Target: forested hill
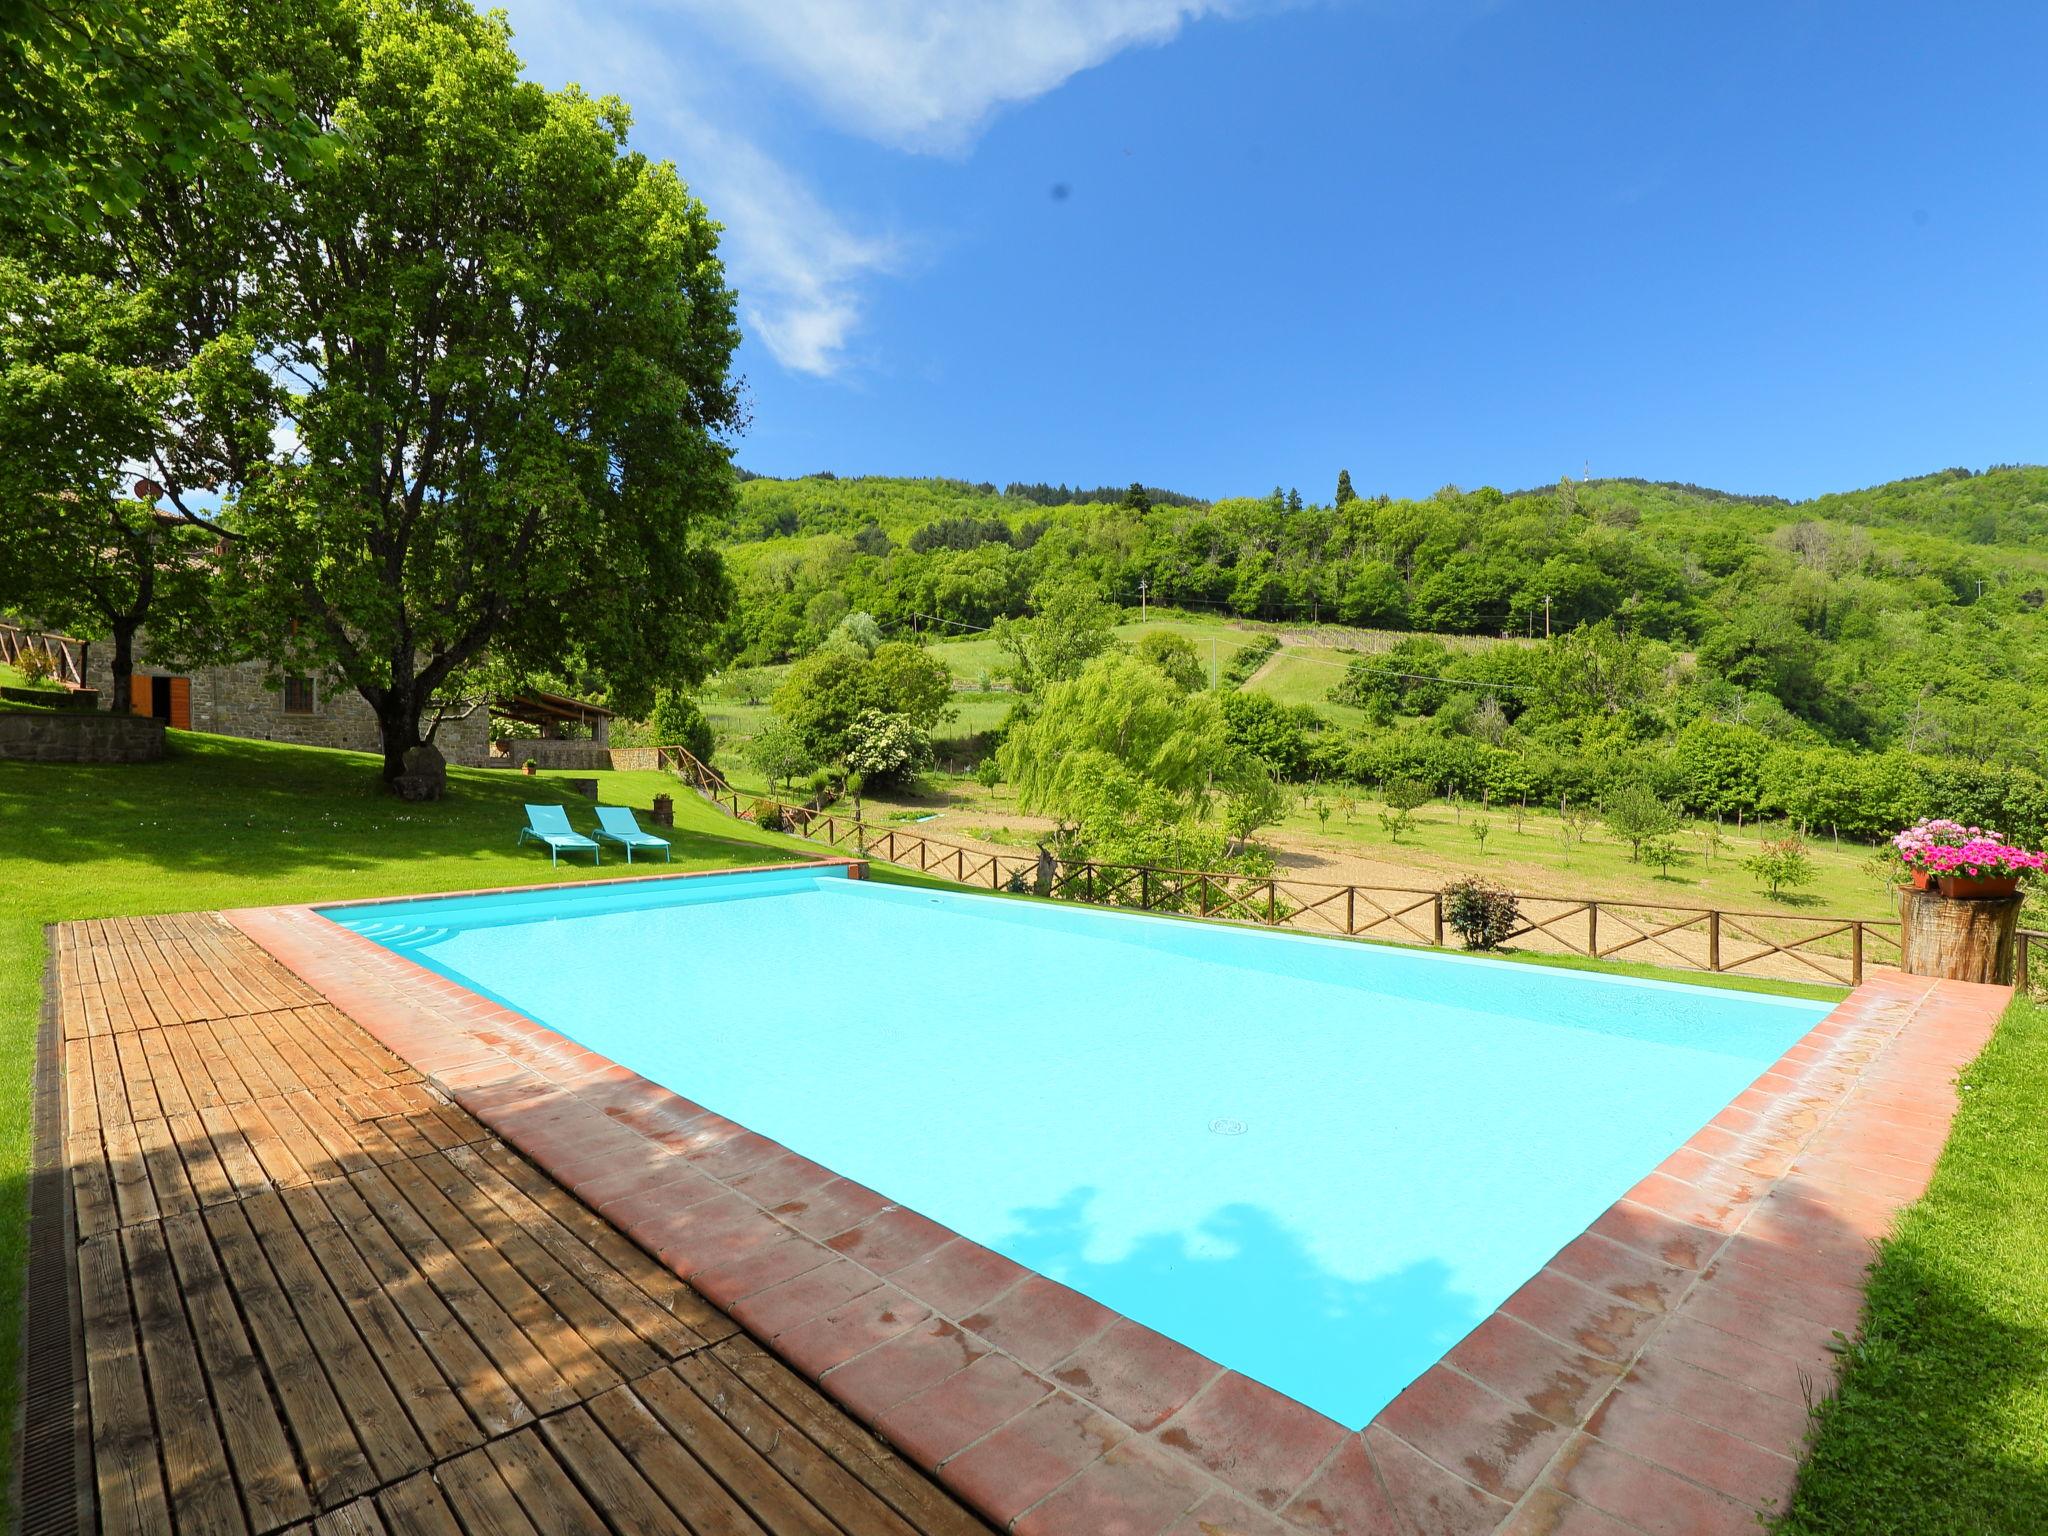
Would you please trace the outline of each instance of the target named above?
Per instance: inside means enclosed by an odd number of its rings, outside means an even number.
[[[1770,495],[1739,494],[1681,482],[1654,482],[1632,477],[1601,479],[1579,485],[1579,495],[1604,504],[1670,512],[1743,506],[1786,511],[1787,515],[1873,527],[1914,528],[1975,545],[2048,545],[2048,465],[2007,465],[1980,471],[1959,468],[1796,502]],[[838,477],[828,473],[784,481],[740,471],[742,509],[731,534],[740,541],[826,532],[851,533],[870,521],[895,535],[946,517],[1028,519],[1035,511],[1057,507],[1122,503],[1130,497],[1128,487],[1071,488],[1062,484],[970,482],[944,478]],[[1150,507],[1199,508],[1212,505],[1201,498],[1157,487],[1141,487]],[[1559,487],[1547,486],[1508,493],[1509,500],[1556,497]],[[1304,505],[1327,504],[1329,498],[1308,495]],[[1434,501],[1462,494],[1448,486]]]
[[[1920,528],[1975,544],[2030,544],[2048,549],[2048,466],[2001,466],[1979,473],[1960,468],[1856,491],[1828,494],[1799,506],[1803,515],[1865,525]]]
[[[1055,506],[965,482],[925,479],[750,479],[739,485],[726,550],[742,597],[729,648],[746,662],[776,662],[807,653],[849,609],[870,612],[887,632],[974,627],[1030,612],[1049,584],[1083,581],[1117,604],[1173,604],[1258,622],[1329,622],[1426,633],[1536,636],[1604,625],[1666,670],[1684,695],[1668,709],[1740,721],[1784,737],[1992,758],[2048,759],[2048,469],[2025,467],[1933,475],[1795,504],[1636,481],[1569,482],[1527,493],[1448,487],[1427,499],[1301,497],[1284,492],[1188,505],[1155,504],[1149,495]]]

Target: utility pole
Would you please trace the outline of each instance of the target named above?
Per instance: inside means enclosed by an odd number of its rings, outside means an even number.
[[[1145,618],[1147,611],[1147,601],[1148,583],[1146,579],[1141,577],[1140,583],[1141,609],[1141,621]]]
[[[1545,630],[1546,640],[1551,639],[1551,608],[1552,598],[1549,594],[1544,596],[1545,619]]]
[[[1986,582],[1982,579],[1976,580],[1977,600],[1981,601]]]

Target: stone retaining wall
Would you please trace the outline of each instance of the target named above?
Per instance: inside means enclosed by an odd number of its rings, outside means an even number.
[[[534,759],[538,768],[552,770],[601,770],[613,767],[613,754],[606,745],[587,740],[566,740],[550,738],[512,738],[491,741],[488,754],[479,760],[478,766],[520,768],[528,758]],[[451,754],[450,761],[458,760]]]
[[[160,760],[165,752],[164,724],[148,717],[62,711],[45,713],[0,712],[0,758],[55,763],[119,764]]]

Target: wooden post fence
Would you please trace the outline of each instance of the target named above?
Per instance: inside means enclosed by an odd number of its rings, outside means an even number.
[[[1897,920],[1674,906],[1665,903],[1517,894],[1524,913],[1509,938],[1529,938],[1598,960],[1619,956],[1717,973],[1754,971],[1766,961],[1790,976],[1856,986],[1867,974],[1873,941],[1890,946],[1876,961],[1891,964],[1899,947]],[[1055,864],[1049,894],[1064,899],[1337,935],[1445,947],[1448,921],[1440,890],[1316,882],[1079,860]],[[827,813],[820,802],[798,807],[764,796],[745,796],[682,747],[661,747],[656,761],[736,819],[752,819],[755,804],[776,808],[793,835],[835,847],[849,841],[860,853],[974,886],[986,867],[991,891],[1005,887],[1004,856],[891,826],[871,839],[864,822]],[[2031,945],[2048,933],[2021,929],[2015,953],[2016,979],[2023,988],[2032,977]],[[1584,913],[1583,939],[1569,921]],[[1420,926],[1425,904],[1429,927]]]

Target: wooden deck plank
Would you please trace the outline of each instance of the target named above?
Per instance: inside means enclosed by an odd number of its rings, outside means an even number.
[[[422,1473],[378,1494],[377,1505],[389,1529],[407,1536],[463,1536],[462,1530],[450,1512],[440,1490],[429,1475]]]
[[[883,1501],[900,1517],[897,1523],[912,1522],[926,1532],[978,1533],[984,1528],[928,1480],[893,1455],[880,1454],[885,1444],[871,1431],[856,1424],[782,1362],[750,1338],[742,1336],[678,1363],[677,1371],[729,1392],[716,1373],[724,1369],[755,1392],[775,1413],[827,1453],[837,1474],[828,1472],[822,1481],[829,1486],[843,1477]]]
[[[92,1431],[96,1450],[97,1498],[102,1530],[115,1533],[156,1533],[168,1527],[169,1505],[158,1458],[156,1435],[150,1418],[139,1347],[131,1321],[123,1250],[118,1234],[109,1234],[81,1243],[77,1253]]]
[[[484,1435],[436,1364],[431,1350],[407,1323],[404,1313],[370,1270],[313,1185],[284,1191],[282,1198],[300,1235],[384,1372],[428,1451],[438,1460],[481,1444]]]
[[[579,1241],[630,1280],[691,1331],[709,1342],[737,1334],[739,1326],[593,1211],[503,1143],[491,1141],[476,1150],[491,1167],[552,1216]]]
[[[545,1420],[540,1429],[549,1446],[607,1517],[626,1528],[652,1536],[693,1536],[688,1526],[583,1407]]]
[[[125,1229],[122,1236],[170,1498],[177,1512],[180,1531],[230,1533],[248,1530],[215,1421],[196,1346],[190,1334],[162,1228],[154,1223]]]
[[[548,1536],[535,1528],[487,1453],[480,1449],[455,1458],[438,1469],[436,1478],[462,1526],[472,1536]]]
[[[493,1441],[488,1448],[491,1459],[515,1498],[548,1536],[611,1536],[611,1530],[532,1429]]]
[[[696,1536],[764,1536],[754,1515],[673,1435],[630,1388],[622,1388],[594,1399],[587,1407],[626,1460],[646,1477],[673,1509],[685,1516]]]
[[[287,1436],[204,1225],[197,1215],[175,1219],[163,1228],[177,1273],[178,1284],[212,1389],[224,1442],[247,1508],[258,1529],[273,1527],[314,1512]]]
[[[202,1215],[280,1401],[316,1498],[324,1507],[368,1490],[378,1481],[316,1353],[272,1273],[242,1205],[212,1208]]]
[[[451,1148],[445,1158],[450,1166],[460,1170],[556,1260],[573,1274],[646,1342],[667,1358],[673,1359],[711,1342],[682,1322],[646,1289],[603,1257],[473,1148]],[[656,1272],[668,1284],[657,1287],[664,1294],[680,1285],[664,1269]]]
[[[72,1192],[96,1514],[102,1531],[313,1536],[624,1536],[991,1536],[943,1493],[801,1384],[712,1353],[738,1326],[231,928],[204,914],[59,925],[52,938],[61,1037],[62,1158]]]
[[[535,1414],[569,1407],[578,1396],[535,1344],[504,1311],[439,1235],[422,1219],[379,1168],[347,1181],[466,1329]]]
[[[593,1349],[625,1380],[656,1369],[664,1360],[574,1273],[562,1265],[526,1228],[490,1199],[447,1160],[436,1153],[408,1165],[421,1171],[450,1204],[569,1325],[588,1348]]]
[[[381,1481],[389,1481],[425,1466],[430,1460],[425,1446],[354,1323],[351,1311],[337,1296],[278,1195],[271,1193],[249,1199],[241,1207],[320,1364],[324,1367],[352,1428]]]
[[[552,1303],[528,1281],[488,1237],[466,1218],[415,1164],[401,1164],[382,1171],[412,1207],[552,1367],[576,1402],[619,1383],[620,1378],[573,1328]]]
[[[350,1184],[339,1182],[308,1187],[306,1193],[322,1202],[367,1269],[478,1423],[492,1434],[503,1434],[531,1421],[534,1414],[431,1281]]]

